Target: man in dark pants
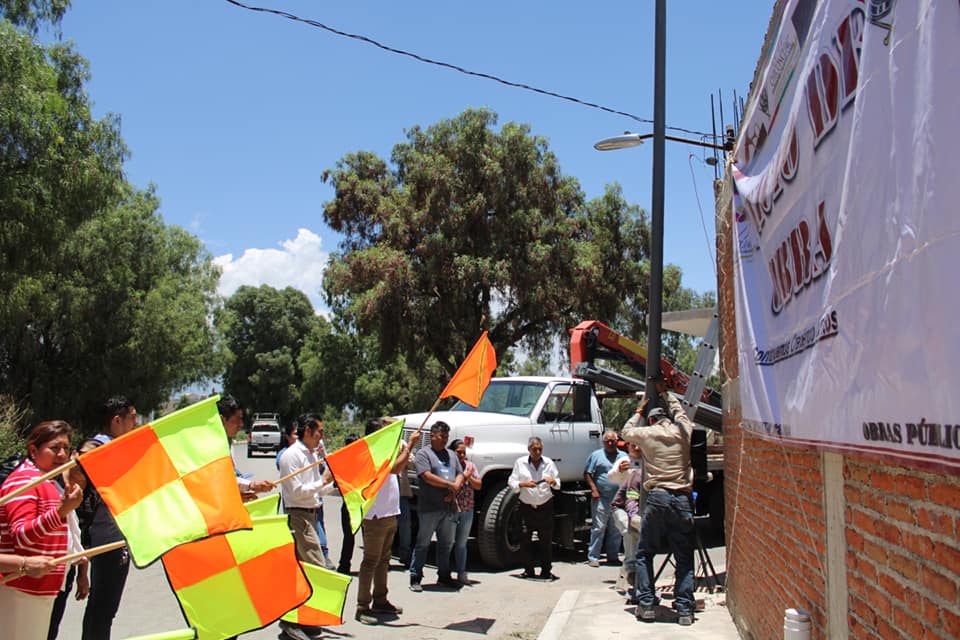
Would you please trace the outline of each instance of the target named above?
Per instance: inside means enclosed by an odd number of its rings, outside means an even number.
[[[693,558],[695,543],[692,491],[694,473],[691,464],[690,451],[693,426],[679,402],[666,391],[662,380],[650,381],[648,388],[656,381],[659,394],[655,407],[646,397],[622,433],[625,440],[640,447],[647,477],[642,485],[647,495],[643,511],[639,545],[636,556],[636,619],[646,622],[655,622],[658,601],[653,580],[653,557],[666,545],[676,561],[676,581],[674,589],[674,603],[680,626],[693,624],[695,607]],[[645,418],[647,426],[639,426]]]
[[[543,447],[541,439],[537,437],[531,437],[528,442],[529,456],[518,457],[508,481],[508,486],[514,491],[519,492],[519,510],[524,532],[524,542],[523,546],[525,569],[522,577],[527,578],[537,577],[534,571],[535,561],[535,553],[539,547],[541,567],[540,578],[553,580],[558,578],[552,574],[552,545],[554,526],[553,490],[560,490],[559,472],[551,459],[542,455]],[[535,530],[538,535],[538,541],[535,545],[531,538]]]
[[[410,590],[416,592],[422,592],[421,581],[428,551],[433,534],[437,534],[437,547],[436,556],[439,585],[455,589],[460,588],[460,584],[450,576],[450,554],[454,544],[455,526],[454,514],[456,509],[455,496],[464,483],[463,470],[456,456],[446,448],[450,428],[445,422],[439,421],[430,426],[430,447],[422,447],[415,456],[415,467],[420,480],[419,510],[418,519],[420,526],[410,566]]]
[[[82,640],[109,640],[113,621],[118,609],[129,570],[129,551],[124,547],[92,557],[90,561],[90,591],[83,617],[82,630]],[[122,536],[109,510],[100,496],[92,486],[88,486],[87,493],[84,498],[84,507],[88,504],[93,517],[83,533],[84,547],[90,548],[122,540]],[[92,440],[99,446],[127,433],[137,426],[137,412],[132,403],[122,396],[110,398],[103,406],[103,423],[106,433],[97,434]],[[81,444],[82,450],[93,442]]]

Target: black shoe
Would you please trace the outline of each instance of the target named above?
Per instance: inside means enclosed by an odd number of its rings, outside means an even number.
[[[370,611],[377,613],[381,613],[399,615],[403,613],[402,607],[397,606],[388,601],[384,600],[383,602],[379,603],[374,602],[370,608]]]
[[[560,578],[551,572],[542,572],[539,575],[539,579],[553,581]]]
[[[358,609],[355,615],[355,619],[362,624],[367,625],[374,625],[379,624],[379,619],[373,615],[370,609]]]
[[[693,613],[680,613],[678,619],[679,625],[684,626],[689,626],[693,624],[694,618]]]
[[[280,619],[279,626],[280,630],[284,633],[285,636],[293,640],[314,640],[298,625],[281,620]]]
[[[439,576],[437,582],[438,585],[453,589],[460,589],[463,585],[458,581],[454,579],[450,576]]]
[[[533,569],[527,569],[518,577],[525,579],[532,579],[536,578],[536,575]]]
[[[423,591],[423,589],[420,583],[420,579],[415,577],[411,577],[410,582],[409,588],[411,591],[419,593]]]

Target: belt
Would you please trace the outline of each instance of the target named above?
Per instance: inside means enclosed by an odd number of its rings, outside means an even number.
[[[680,489],[673,489],[657,486],[649,491],[663,491],[673,495],[681,495],[690,496],[691,494],[690,490]]]

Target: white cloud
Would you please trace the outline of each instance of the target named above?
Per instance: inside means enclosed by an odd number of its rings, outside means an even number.
[[[235,260],[232,253],[215,257],[213,262],[222,268],[219,293],[225,297],[231,296],[241,285],[259,286],[265,284],[280,289],[291,286],[305,293],[318,313],[327,311],[321,301],[322,278],[329,254],[321,249],[322,241],[320,236],[305,228],[299,228],[296,238],[282,241],[280,249],[267,249],[249,248]]]

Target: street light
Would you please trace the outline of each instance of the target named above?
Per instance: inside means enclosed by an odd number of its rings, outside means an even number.
[[[666,0],[656,0],[655,9],[654,103],[653,134],[628,133],[599,141],[593,146],[599,150],[613,150],[641,145],[645,139],[653,138],[652,204],[651,212],[650,267],[650,285],[648,299],[648,338],[646,372],[648,380],[655,378],[660,374],[662,303],[664,186],[664,165],[665,143],[667,139],[710,148],[726,150],[728,141],[721,147],[713,144],[680,138],[666,135],[665,114],[666,42]]]
[[[622,149],[641,145],[646,140],[654,137],[653,133],[645,134],[626,132],[623,135],[606,138],[597,142],[593,145],[596,150],[605,151]],[[728,151],[732,149],[732,142],[726,142],[722,145],[713,144],[708,142],[689,139],[668,135],[664,135],[665,140],[673,141],[718,150]]]

